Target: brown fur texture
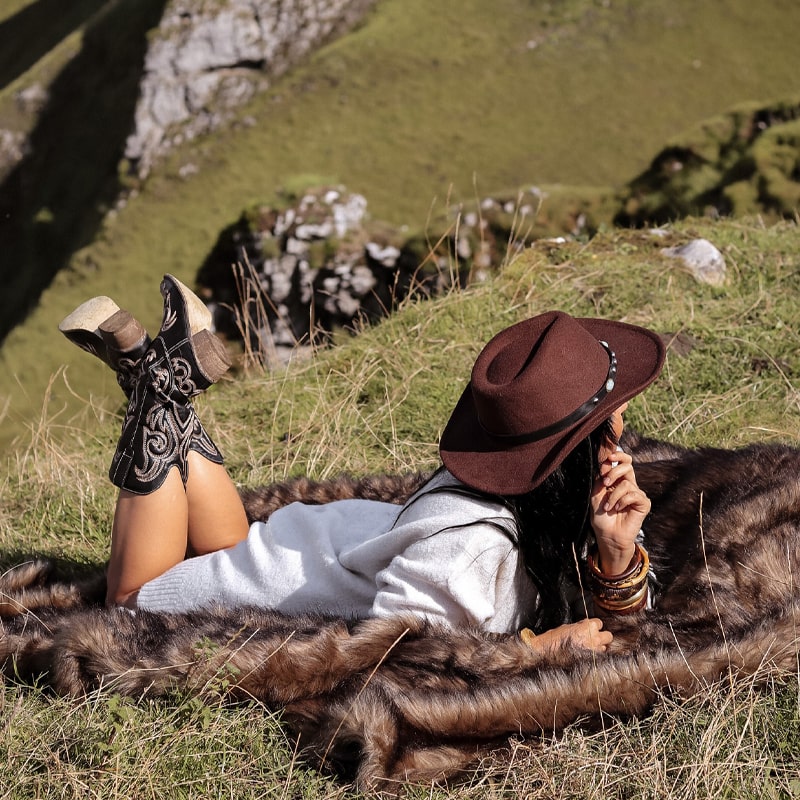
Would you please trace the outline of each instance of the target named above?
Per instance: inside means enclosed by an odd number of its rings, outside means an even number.
[[[628,435],[625,446],[634,453],[638,480],[654,502],[647,524],[647,544],[660,584],[654,610],[606,621],[615,633],[614,651],[600,657],[568,649],[546,654],[537,653],[515,636],[490,635],[468,630],[447,631],[415,618],[355,621],[306,616],[289,617],[267,610],[245,608],[172,615],[108,610],[96,605],[100,590],[96,575],[76,584],[59,580],[46,562],[32,562],[6,573],[0,582],[2,623],[0,657],[6,675],[31,679],[42,674],[57,693],[78,695],[101,686],[133,697],[189,689],[213,698],[223,692],[237,701],[255,697],[271,708],[284,708],[284,719],[299,736],[309,758],[356,780],[362,788],[378,787],[383,781],[440,779],[458,772],[514,735],[534,736],[559,730],[579,719],[598,722],[602,716],[644,714],[661,690],[683,696],[725,675],[764,675],[768,669],[795,670],[799,646],[800,596],[794,577],[800,574],[800,449],[763,445],[737,450],[686,450]],[[262,517],[292,498],[323,502],[338,497],[361,496],[402,501],[426,476],[318,482],[298,481],[245,494],[250,517]]]

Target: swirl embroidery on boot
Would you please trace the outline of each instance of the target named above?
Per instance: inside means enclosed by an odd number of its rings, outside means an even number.
[[[195,415],[191,407],[156,405],[149,410],[144,421],[141,452],[142,466],[134,465],[134,472],[137,479],[143,482],[150,482],[163,475],[173,464],[179,468],[184,484],[186,479],[186,457],[190,444]]]
[[[126,395],[130,397],[136,384],[138,377],[138,370],[141,360],[140,358],[132,358],[123,356],[118,359],[116,366],[116,372],[118,385],[120,386]]]
[[[169,370],[165,367],[160,365],[156,365],[149,368],[150,385],[156,395],[160,397],[164,402],[169,402],[172,388],[172,379]]]
[[[185,397],[193,397],[201,392],[192,376],[192,366],[188,359],[180,356],[171,358],[170,362],[172,369],[172,376],[175,388]]]
[[[167,286],[166,282],[162,282],[161,287],[161,292],[164,298],[164,306],[163,319],[161,329],[161,333],[172,328],[176,322],[178,317],[177,312],[172,309],[171,304],[172,297]]]

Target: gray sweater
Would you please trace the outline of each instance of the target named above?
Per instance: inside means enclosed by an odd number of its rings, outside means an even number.
[[[149,610],[182,611],[213,606],[257,605],[291,613],[312,611],[358,618],[413,613],[453,626],[472,626],[491,632],[513,632],[528,623],[539,597],[514,543],[515,525],[511,511],[493,501],[448,491],[424,492],[401,509],[392,504],[355,499],[314,506],[295,503],[275,512],[267,522],[253,523],[246,540],[232,548],[186,560],[142,587],[136,604]],[[451,474],[442,471],[426,489],[458,484]]]

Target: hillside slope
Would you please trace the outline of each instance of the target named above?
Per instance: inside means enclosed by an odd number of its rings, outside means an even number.
[[[5,380],[1,407],[6,408],[1,438],[7,439],[34,418],[51,374],[68,363],[71,384],[80,396],[94,395],[100,404],[116,404],[116,387],[106,372],[59,339],[54,325],[85,296],[107,292],[132,308],[151,328],[158,324],[158,277],[167,270],[191,282],[220,229],[236,219],[243,206],[308,173],[333,177],[367,196],[374,216],[421,229],[432,205],[522,183],[619,184],[643,169],[660,146],[678,130],[743,100],[783,96],[797,79],[800,57],[794,40],[800,8],[774,0],[760,4],[714,0],[701,5],[683,0],[606,3],[575,0],[552,6],[515,0],[426,3],[421,0],[382,0],[363,27],[328,47],[253,103],[233,129],[187,146],[107,219],[97,238],[70,259],[71,271],[60,274],[26,323],[10,335],[0,355]],[[68,416],[79,405],[59,380],[52,391]],[[78,161],[69,168],[79,174],[87,165]]]

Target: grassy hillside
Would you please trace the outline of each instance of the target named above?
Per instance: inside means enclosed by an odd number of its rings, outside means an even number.
[[[744,0],[710,0],[702,5],[684,0],[621,0],[612,4],[583,0],[546,4],[520,0],[441,2],[382,0],[359,29],[323,50],[244,111],[239,126],[184,148],[99,228],[91,243],[73,255],[63,254],[71,269],[58,276],[26,323],[10,335],[0,353],[4,382],[0,391],[0,441],[5,443],[33,420],[51,376],[65,363],[74,392],[114,407],[117,388],[104,369],[73,349],[54,332],[57,321],[88,295],[107,292],[126,304],[151,327],[158,323],[158,278],[167,270],[190,282],[221,228],[236,219],[242,208],[307,173],[332,177],[368,197],[372,216],[422,229],[432,207],[440,208],[448,201],[526,183],[619,184],[641,171],[666,140],[688,126],[744,100],[782,96],[796,88],[800,62],[795,33],[800,7],[775,0],[756,5]],[[54,407],[64,406],[66,419],[80,406],[60,379],[53,386]],[[80,184],[97,177],[91,153],[68,167]],[[65,181],[64,209],[73,209],[75,199]],[[63,131],[54,123],[48,133],[56,146]],[[184,180],[179,171],[188,164],[200,170]],[[53,223],[63,222],[58,206],[49,208]],[[96,130],[108,123],[101,115],[91,118]],[[99,211],[89,201],[88,220]],[[18,270],[31,270],[33,263],[19,263]]]
[[[438,436],[482,343],[501,327],[550,307],[642,323],[675,337],[662,377],[629,407],[628,422],[644,432],[682,443],[732,446],[760,440],[797,442],[800,438],[800,251],[796,224],[765,228],[756,220],[717,223],[689,219],[657,235],[631,231],[601,234],[588,244],[541,242],[528,250],[492,282],[424,304],[409,304],[395,317],[311,361],[271,375],[258,374],[222,383],[200,400],[200,413],[226,454],[236,481],[249,486],[303,472],[321,477],[347,470],[356,474],[433,466]],[[206,796],[327,798],[352,796],[346,789],[305,769],[274,719],[260,707],[209,707],[187,697],[137,703],[101,696],[68,703],[38,692],[7,686],[0,688],[4,722],[0,739],[0,796],[17,798]],[[786,797],[798,796],[797,676],[776,676],[766,689],[726,683],[680,706],[665,696],[645,721],[609,722],[601,733],[590,734],[575,726],[563,739],[513,747],[513,762],[486,763],[463,783],[448,789],[412,789],[410,797],[441,798],[529,797],[536,798]],[[35,434],[0,466],[0,540],[6,565],[23,552],[49,553],[96,565],[106,558],[113,493],[104,476],[120,420],[87,407],[84,429],[65,429],[56,404],[50,404]],[[701,285],[659,249],[701,236],[717,244],[727,260],[730,281],[722,289]]]

